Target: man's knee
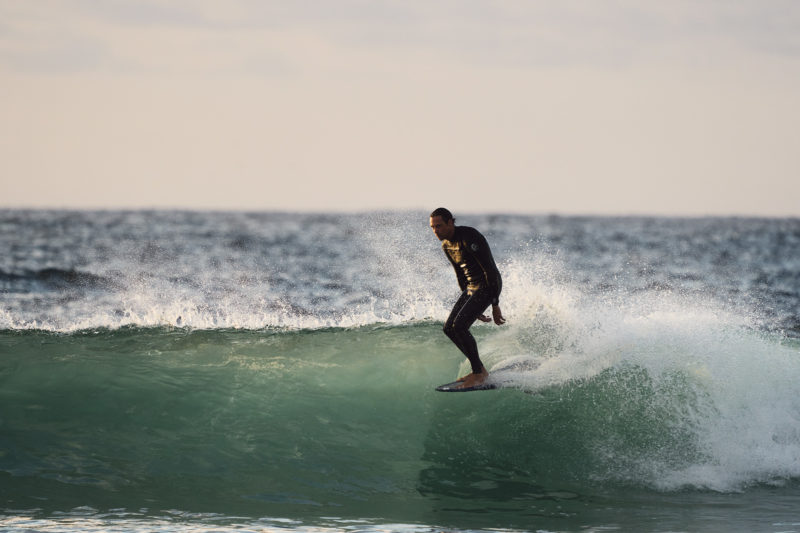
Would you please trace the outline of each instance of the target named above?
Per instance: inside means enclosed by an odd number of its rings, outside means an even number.
[[[457,322],[451,323],[446,323],[443,328],[443,332],[451,339],[455,341],[455,340],[463,338],[464,335],[469,333],[469,327],[465,327]]]
[[[454,321],[450,326],[452,331],[456,333],[461,334],[465,333],[469,331],[471,326],[474,321],[470,321],[463,318],[459,316],[459,319]]]

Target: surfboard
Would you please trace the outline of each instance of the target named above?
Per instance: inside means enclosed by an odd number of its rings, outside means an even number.
[[[496,389],[514,387],[514,378],[521,372],[528,372],[537,369],[540,365],[542,361],[533,361],[527,358],[513,361],[503,366],[491,370],[489,378],[482,384],[474,387],[458,388],[461,382],[456,381],[438,386],[435,390],[442,392],[464,392],[484,390],[492,390]]]
[[[435,390],[442,392],[465,392],[483,390],[490,390],[498,388],[495,383],[483,383],[483,384],[471,387],[458,387],[463,383],[459,381],[455,381],[450,383],[449,383],[438,386]]]

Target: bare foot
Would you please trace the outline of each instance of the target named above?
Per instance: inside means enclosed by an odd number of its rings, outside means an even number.
[[[466,376],[462,380],[458,380],[462,383],[458,388],[467,388],[476,387],[481,385],[485,382],[489,375],[488,371],[484,368],[481,373],[472,373]]]
[[[477,374],[473,373],[468,374],[457,379],[456,382],[463,382],[472,376]],[[478,375],[488,375],[488,373],[485,368],[486,367],[482,367],[481,373]]]

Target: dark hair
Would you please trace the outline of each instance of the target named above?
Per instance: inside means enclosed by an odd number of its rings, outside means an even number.
[[[446,224],[451,220],[455,220],[452,214],[447,208],[439,207],[430,214],[430,218],[441,217],[443,222]]]

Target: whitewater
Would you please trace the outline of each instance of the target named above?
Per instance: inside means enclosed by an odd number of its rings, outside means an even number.
[[[466,362],[440,330],[457,293],[456,278],[422,212],[339,214],[0,210],[0,478],[0,529],[11,531],[484,531],[500,529],[522,531],[796,531],[800,526],[800,219],[577,217],[455,214],[487,235],[503,277],[504,326],[477,324],[473,327],[486,367],[505,383],[501,390],[459,394],[436,393],[434,387],[468,371]]]

